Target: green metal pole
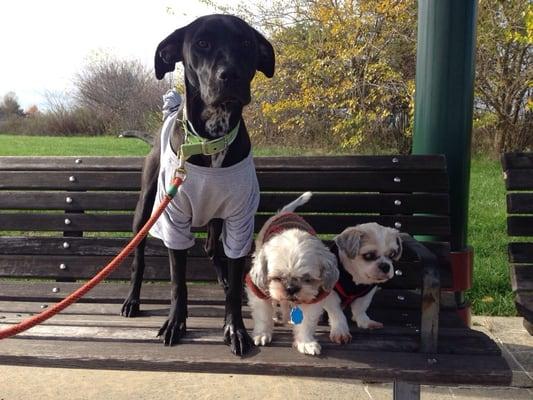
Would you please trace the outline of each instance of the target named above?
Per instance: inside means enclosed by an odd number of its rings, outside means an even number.
[[[413,154],[442,154],[446,155],[450,184],[451,242],[453,251],[462,251],[466,249],[467,241],[467,229],[472,119],[475,64],[475,33],[477,4],[477,0],[419,0],[416,78],[415,117],[413,144]]]

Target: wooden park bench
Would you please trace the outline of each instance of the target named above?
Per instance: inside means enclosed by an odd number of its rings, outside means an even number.
[[[507,192],[507,211],[509,215],[507,219],[507,230],[509,236],[527,238],[526,241],[515,241],[508,244],[508,251],[512,289],[515,293],[515,304],[518,312],[524,319],[524,327],[533,336],[533,153],[507,153],[502,155],[502,164]]]
[[[39,326],[11,338],[0,341],[0,364],[107,369],[285,375],[348,378],[377,382],[394,381],[395,399],[418,399],[420,384],[439,384],[509,385],[511,372],[495,343],[487,336],[466,326],[458,315],[453,293],[454,287],[448,242],[450,233],[448,182],[445,160],[443,156],[350,156],[344,157],[255,158],[262,194],[256,225],[256,231],[270,215],[306,189],[316,194],[300,211],[326,241],[349,225],[374,221],[404,231],[404,254],[396,267],[396,275],[375,297],[369,313],[371,317],[386,324],[384,330],[366,331],[352,325],[353,343],[341,346],[330,343],[327,326],[319,326],[318,337],[323,348],[321,357],[304,356],[291,347],[292,337],[288,327],[276,327],[273,345],[256,349],[243,358],[235,357],[222,342],[223,291],[215,282],[215,274],[202,249],[202,239],[190,250],[189,273],[189,331],[182,343],[174,347],[164,347],[155,336],[168,312],[169,296],[167,251],[158,240],[150,239],[146,249],[147,263],[142,294],[142,316],[130,320],[118,315],[128,289],[129,263],[125,262],[108,280],[97,287],[78,303]],[[79,286],[115,255],[128,239],[139,188],[142,157],[0,157],[0,327],[15,323],[47,307]],[[408,235],[432,235],[432,241],[417,242]],[[245,306],[243,311],[248,329],[252,327],[249,308]]]

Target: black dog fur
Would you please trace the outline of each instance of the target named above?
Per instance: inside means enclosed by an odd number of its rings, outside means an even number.
[[[174,32],[160,43],[155,53],[155,71],[157,79],[162,79],[166,73],[174,70],[176,62],[182,62],[184,67],[187,117],[200,136],[211,139],[215,136],[222,136],[228,132],[208,133],[205,120],[219,108],[229,112],[229,130],[241,121],[240,128],[236,139],[229,147],[220,167],[230,167],[247,157],[251,149],[251,143],[242,116],[243,107],[251,101],[250,84],[257,70],[269,77],[273,77],[275,60],[273,48],[263,36],[241,19],[227,15],[211,15],[199,18],[190,24]],[[241,314],[245,258],[228,259],[227,265],[222,261],[223,251],[219,238],[222,230],[223,220],[213,218],[208,225],[207,253],[213,259],[219,282],[223,284],[226,296],[225,304],[224,341],[235,355],[245,355],[254,344],[245,329]],[[171,306],[168,318],[159,331],[165,345],[176,345],[186,332],[187,304],[186,269],[187,250],[169,250],[171,281]],[[160,160],[160,140],[158,136],[143,166],[141,193],[136,207],[133,225],[134,234],[138,232],[150,216],[155,198]],[[130,291],[122,307],[121,315],[132,318],[140,313],[140,293],[145,265],[144,260],[145,240],[135,251],[132,267]],[[213,164],[212,156],[197,155],[190,158],[189,163],[210,168]],[[174,152],[178,150],[179,137],[183,132],[176,131],[171,138],[171,145]]]

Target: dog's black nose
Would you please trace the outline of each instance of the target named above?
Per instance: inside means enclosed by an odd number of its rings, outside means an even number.
[[[384,273],[388,273],[390,270],[390,264],[386,263],[380,263],[378,266],[379,269]]]
[[[230,81],[238,80],[239,76],[238,72],[234,69],[230,68],[222,68],[218,70],[217,77],[220,80],[225,82]]]
[[[292,295],[293,295],[299,291],[300,289],[301,288],[295,285],[290,285],[286,287],[286,290],[287,294]]]

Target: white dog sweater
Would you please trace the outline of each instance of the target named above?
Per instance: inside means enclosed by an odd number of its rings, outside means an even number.
[[[170,204],[152,228],[150,234],[162,240],[167,248],[182,250],[194,246],[194,238],[190,228],[205,226],[211,218],[220,218],[224,220],[222,240],[226,256],[230,258],[239,258],[248,254],[253,240],[254,218],[259,202],[259,187],[251,152],[246,158],[233,166],[221,168],[202,167],[185,162],[187,177]],[[157,193],[154,208],[162,201],[178,164],[178,157],[170,147],[170,138],[177,120],[177,112],[173,112],[165,121],[161,133],[161,154]]]

